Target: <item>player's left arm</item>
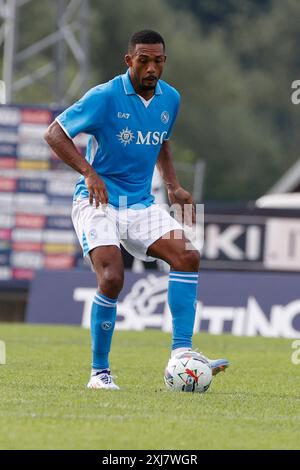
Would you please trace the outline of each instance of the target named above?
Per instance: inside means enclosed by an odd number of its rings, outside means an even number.
[[[161,147],[157,162],[156,164],[160,174],[162,177],[166,187],[168,193],[168,197],[171,205],[175,204],[179,204],[182,208],[183,211],[188,208],[191,210],[185,211],[185,221],[189,226],[192,223],[196,223],[196,216],[195,205],[192,197],[190,193],[181,187],[175,171],[173,160],[173,156],[171,148],[169,141],[164,141]],[[192,220],[190,220],[189,214],[192,214]]]

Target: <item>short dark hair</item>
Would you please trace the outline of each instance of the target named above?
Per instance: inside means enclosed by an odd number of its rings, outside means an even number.
[[[163,48],[165,49],[165,44],[164,40],[160,34],[152,30],[143,30],[134,33],[129,40],[128,49],[130,52],[134,49],[136,44],[163,44]]]

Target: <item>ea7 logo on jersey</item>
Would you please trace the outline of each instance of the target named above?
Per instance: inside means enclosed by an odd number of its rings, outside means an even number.
[[[130,115],[131,114],[127,113],[118,112],[117,115],[118,118],[125,119],[129,119]]]
[[[137,131],[137,139],[131,130],[127,126],[125,130],[124,128],[117,136],[119,140],[125,147],[136,139],[135,144],[138,145],[157,145],[162,144],[165,139],[167,135],[167,130],[161,133],[157,131],[150,131],[144,134],[140,131]]]

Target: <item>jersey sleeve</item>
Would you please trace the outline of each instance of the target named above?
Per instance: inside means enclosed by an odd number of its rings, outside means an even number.
[[[96,130],[100,128],[104,121],[107,110],[108,94],[105,86],[97,86],[88,91],[84,96],[56,117],[56,120],[67,135],[72,139],[78,134],[81,133],[94,134]]]
[[[174,125],[176,120],[180,105],[180,95],[176,90],[176,96],[175,100],[176,100],[174,108],[174,110],[167,134],[164,140],[169,140]]]

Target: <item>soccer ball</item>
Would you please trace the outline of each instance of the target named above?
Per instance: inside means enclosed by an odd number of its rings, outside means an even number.
[[[184,351],[186,352],[179,353],[170,359],[165,370],[164,376],[164,380],[167,388],[175,391],[194,392],[203,393],[207,391],[212,381],[212,371],[207,359],[197,352],[191,351]]]

